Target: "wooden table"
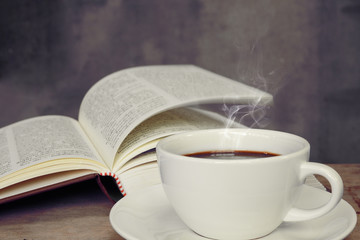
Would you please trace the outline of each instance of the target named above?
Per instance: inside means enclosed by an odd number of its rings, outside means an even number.
[[[49,239],[123,239],[112,228],[109,221],[109,213],[113,203],[107,199],[98,187],[96,181],[90,180],[81,183],[37,195],[32,197],[1,205],[0,208],[0,239],[32,239],[36,240]],[[346,240],[356,240],[360,239],[360,225],[359,221],[360,207],[360,164],[339,164],[335,165],[329,165],[338,171],[343,178],[345,188],[344,199],[353,206],[357,213],[358,217],[358,222],[356,228]],[[320,179],[326,187],[328,184],[322,179]]]
[[[343,180],[344,184],[344,194],[343,199],[347,201],[355,210],[357,214],[357,223],[355,228],[351,234],[345,240],[356,240],[360,239],[360,164],[329,164],[329,166],[335,169],[341,176]],[[330,187],[327,181],[320,177],[318,178],[324,185],[328,190]]]

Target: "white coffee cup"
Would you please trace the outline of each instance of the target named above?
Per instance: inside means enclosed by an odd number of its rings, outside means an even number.
[[[310,146],[306,140],[296,135],[277,131],[253,129],[213,129],[188,132],[174,135],[161,140],[157,146],[157,152],[162,184],[169,201],[178,215],[190,229],[202,236],[215,239],[252,239],[264,236],[272,232],[284,221],[303,221],[322,216],[332,210],[342,198],[343,192],[343,184],[340,176],[334,169],[322,164],[308,162],[309,158]],[[318,208],[309,210],[293,208],[294,203],[299,195],[307,175],[320,174],[330,182],[332,190],[331,198],[327,204]],[[214,150],[218,151],[231,150],[245,150],[276,153],[281,155],[264,158],[233,160],[200,158],[183,156],[187,154]]]

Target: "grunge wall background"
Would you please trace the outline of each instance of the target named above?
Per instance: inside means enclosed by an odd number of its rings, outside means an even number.
[[[283,1],[277,0],[255,1],[216,0],[212,1],[198,0],[118,0],[36,1],[18,0],[3,0],[0,5],[0,127],[31,117],[48,114],[58,114],[77,117],[80,102],[88,89],[103,76],[126,67],[155,64],[193,64],[266,90],[275,95],[275,104],[270,113],[272,123],[266,127],[291,132],[307,138],[312,146],[312,160],[327,163],[345,163],[360,162],[358,150],[360,139],[360,4],[352,0],[336,1]]]

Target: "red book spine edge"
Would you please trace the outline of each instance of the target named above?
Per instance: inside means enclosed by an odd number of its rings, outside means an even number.
[[[122,184],[119,178],[115,173],[111,172],[106,172],[98,174],[101,176],[110,176],[114,178],[118,187],[120,191],[124,198],[126,196],[126,192],[122,185]]]

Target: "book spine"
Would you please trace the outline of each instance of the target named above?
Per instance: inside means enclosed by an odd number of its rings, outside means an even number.
[[[121,193],[124,197],[126,196],[126,192],[122,185],[122,184],[119,178],[115,173],[109,172],[103,172],[105,173],[100,173],[100,176],[109,176],[114,178],[119,189]]]

